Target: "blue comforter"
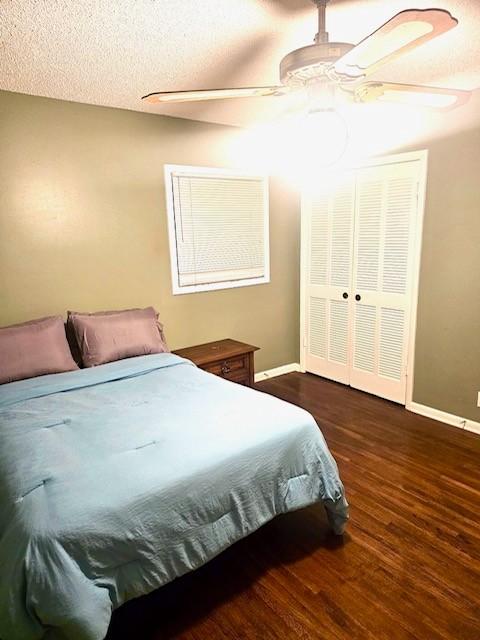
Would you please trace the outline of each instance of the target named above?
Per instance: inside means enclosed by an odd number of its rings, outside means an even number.
[[[102,640],[107,632],[112,610],[127,600],[146,593],[199,566],[276,515],[318,501],[324,502],[332,528],[341,534],[347,518],[347,505],[335,462],[311,414],[278,399],[204,373],[189,362],[169,353],[133,358],[93,368],[7,384],[0,387],[0,639],[5,640]]]

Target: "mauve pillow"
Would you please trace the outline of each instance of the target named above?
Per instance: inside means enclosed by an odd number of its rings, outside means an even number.
[[[164,339],[162,326],[158,321],[158,314],[152,306],[145,309],[133,309],[118,311],[108,311],[92,313],[68,312],[68,323],[72,326],[81,355],[84,367],[90,367],[130,357],[160,353],[169,351]]]
[[[66,338],[63,320],[60,316],[52,316],[6,327],[0,328],[0,384],[12,382],[18,380],[49,374],[70,371],[78,369],[71,355]]]

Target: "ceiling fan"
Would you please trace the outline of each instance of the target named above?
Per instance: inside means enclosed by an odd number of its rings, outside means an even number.
[[[347,43],[329,42],[329,35],[326,30],[326,6],[330,0],[312,0],[318,9],[318,31],[313,44],[290,52],[280,62],[280,85],[271,86],[206,90],[152,92],[141,99],[153,104],[264,96],[281,96],[298,90],[307,89],[309,100],[321,109],[332,109],[338,92],[359,103],[378,101],[396,102],[442,110],[449,110],[465,104],[471,95],[469,91],[378,81],[364,81],[368,76],[387,63],[457,26],[458,22],[448,11],[434,8],[421,10],[413,9],[400,12],[378,29],[355,46]]]

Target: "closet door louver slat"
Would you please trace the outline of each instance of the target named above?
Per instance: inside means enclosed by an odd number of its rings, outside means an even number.
[[[309,316],[310,334],[310,351],[313,356],[320,358],[326,358],[327,350],[326,311],[327,307],[327,301],[324,299],[315,297],[311,297],[310,300]]]
[[[375,373],[375,350],[377,315],[377,311],[375,307],[370,305],[358,304],[356,308],[355,321],[354,344],[354,354],[353,365],[355,369],[371,373]]]
[[[379,357],[379,375],[395,380],[400,381],[402,376],[402,371],[403,355],[402,351],[403,343],[402,338],[405,334],[405,312],[401,309],[390,309],[382,307],[380,311],[380,334]]]
[[[330,309],[330,321],[329,344],[329,359],[333,362],[343,365],[348,365],[348,340],[349,336],[348,307],[348,302],[343,300],[339,301],[333,299],[329,301]]]

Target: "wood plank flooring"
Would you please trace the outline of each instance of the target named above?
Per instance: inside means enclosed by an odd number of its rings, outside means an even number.
[[[348,532],[341,540],[329,534],[323,509],[318,505],[277,518],[200,569],[144,597],[126,604],[114,614],[107,640],[205,640],[311,640],[480,640],[480,437],[408,412],[402,407],[308,374],[294,373],[258,383],[257,388],[304,407],[315,416],[338,463],[351,508]]]

